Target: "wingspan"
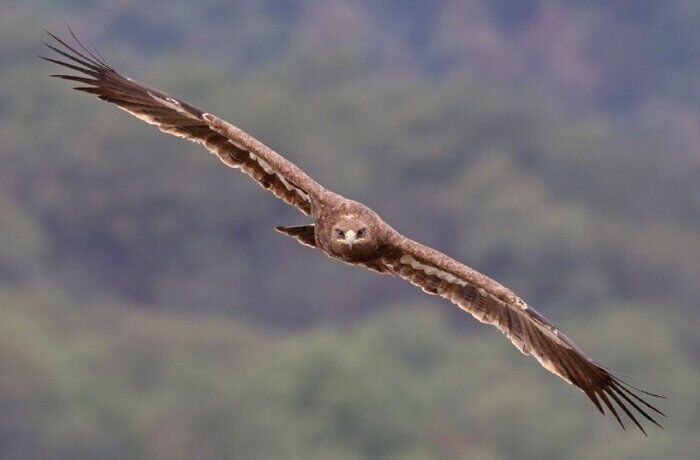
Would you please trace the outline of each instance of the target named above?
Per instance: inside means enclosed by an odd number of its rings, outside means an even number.
[[[534,356],[546,369],[581,389],[604,415],[603,405],[607,407],[620,424],[624,428],[618,409],[625,413],[642,432],[646,434],[632,409],[655,425],[661,426],[650,414],[665,415],[641,396],[663,397],[634,387],[624,382],[587,356],[566,336],[544,317],[512,292],[495,281],[433,249],[411,240],[401,237],[392,248],[388,249],[383,262],[401,277],[420,287],[427,293],[440,296],[456,304],[481,322],[495,326],[508,337],[523,354]]]
[[[493,325],[500,329],[522,353],[534,356],[545,368],[581,389],[603,414],[605,405],[624,428],[617,406],[644,432],[632,409],[651,422],[660,426],[650,413],[665,415],[639,395],[661,397],[629,385],[588,357],[567,337],[554,327],[547,319],[502,285],[437,251],[402,237],[393,246],[387,249],[381,261],[367,267],[385,274],[397,274],[431,294],[442,296],[456,304],[482,322]],[[245,132],[217,117],[161,92],[122,76],[107,64],[103,58],[84,47],[71,31],[78,49],[50,33],[58,46],[46,45],[66,60],[42,58],[80,73],[76,75],[61,74],[52,76],[81,83],[76,90],[94,94],[167,133],[202,144],[228,166],[240,169],[284,201],[295,206],[304,214],[311,215],[313,201],[322,197],[327,191],[296,166]]]
[[[77,75],[58,74],[53,77],[80,83],[76,90],[94,94],[104,101],[110,102],[145,122],[155,125],[162,131],[203,145],[227,165],[241,170],[262,186],[287,203],[293,205],[306,215],[311,215],[312,200],[323,192],[323,188],[292,163],[273,151],[257,140],[229,123],[162,92],[139,83],[118,73],[99,55],[88,50],[69,29],[75,42],[72,46],[54,34],[48,33],[57,43],[45,45],[60,56],[41,58],[77,72]]]

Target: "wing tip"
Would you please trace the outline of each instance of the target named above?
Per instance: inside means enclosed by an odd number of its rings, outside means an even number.
[[[625,427],[619,414],[615,408],[615,403],[644,435],[648,438],[648,434],[638,419],[640,415],[649,422],[661,429],[665,427],[660,423],[650,414],[649,409],[663,417],[669,417],[664,413],[632,390],[632,389],[647,395],[659,398],[666,399],[665,396],[654,394],[638,388],[625,382],[609,373],[605,369],[607,381],[595,389],[583,390],[599,409],[602,413],[602,408],[598,402],[593,397],[597,396],[602,400],[624,430]],[[640,404],[646,406],[641,408]]]
[[[57,43],[52,44],[43,42],[46,47],[72,61],[84,67],[82,68],[60,61],[42,56],[37,56],[43,59],[84,73],[99,72],[104,72],[112,69],[96,48],[93,52],[87,48],[68,25],[65,26],[76,44],[73,46],[72,46],[58,35],[48,30],[43,31]],[[75,45],[80,49],[76,49]]]

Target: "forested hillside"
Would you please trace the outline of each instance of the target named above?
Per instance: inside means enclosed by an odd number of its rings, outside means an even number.
[[[697,448],[698,416],[700,289],[700,3],[679,1],[545,2],[536,0],[404,1],[125,1],[0,2],[0,314],[0,458],[392,458],[558,458],[690,458]],[[521,357],[497,332],[480,326],[458,309],[401,282],[337,263],[274,232],[274,226],[305,223],[304,217],[195,145],[169,137],[118,110],[48,77],[56,68],[39,60],[45,28],[64,34],[67,22],[122,72],[232,121],[289,158],[328,188],[370,205],[400,232],[447,253],[513,288],[604,363],[639,377],[632,381],[670,395],[668,429],[647,439],[618,431],[611,420],[601,420],[580,394]],[[596,449],[568,449],[582,438],[596,439]]]

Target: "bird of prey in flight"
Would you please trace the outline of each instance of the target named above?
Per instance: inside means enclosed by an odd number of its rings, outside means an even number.
[[[74,71],[77,75],[60,74],[51,76],[80,83],[73,89],[93,94],[167,133],[201,144],[228,166],[242,171],[263,187],[310,218],[312,222],[306,225],[276,227],[277,231],[295,238],[299,243],[319,250],[332,258],[386,275],[400,277],[422,288],[424,292],[442,297],[456,304],[481,322],[495,326],[524,354],[534,356],[543,367],[582,390],[603,415],[605,406],[623,427],[620,410],[645,434],[639,416],[658,426],[652,414],[665,415],[647,401],[648,397],[661,397],[628,384],[588,356],[549,321],[514,293],[497,282],[438,251],[405,237],[382,220],[379,215],[363,204],[346,198],[323,187],[294,164],[236,126],[160,91],[139,83],[113,69],[100,54],[85,47],[69,29],[74,40],[72,44],[49,32],[55,43],[46,45],[57,55],[47,60]]]

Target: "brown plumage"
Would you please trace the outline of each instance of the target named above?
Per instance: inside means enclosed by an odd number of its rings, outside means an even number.
[[[651,414],[665,415],[646,400],[642,396],[660,397],[627,384],[587,356],[566,336],[554,327],[549,321],[512,292],[497,282],[437,251],[404,237],[387,224],[374,212],[363,204],[347,199],[324,188],[289,161],[243,131],[221,119],[157,90],[138,83],[118,73],[99,55],[88,50],[70,31],[76,43],[72,46],[55,35],[49,34],[58,44],[46,45],[59,55],[58,59],[42,58],[77,72],[78,75],[51,75],[80,83],[76,90],[90,93],[117,106],[163,131],[203,145],[227,165],[241,170],[263,187],[314,220],[314,224],[291,227],[276,227],[279,231],[295,238],[304,245],[317,248],[330,257],[392,276],[399,276],[422,288],[427,293],[440,296],[456,304],[482,322],[493,325],[503,332],[522,353],[534,356],[543,367],[582,390],[603,414],[606,406],[624,429],[619,409],[625,413],[640,430],[644,430],[638,419],[639,415],[659,426]]]

